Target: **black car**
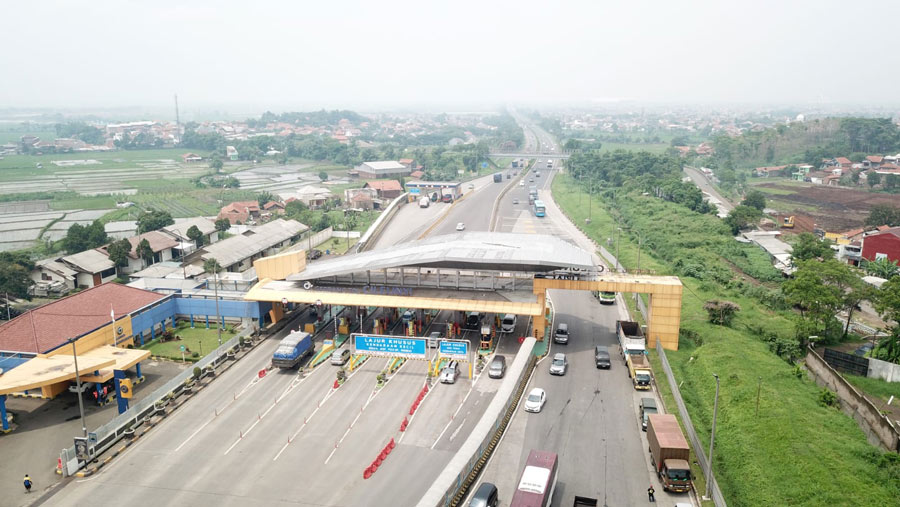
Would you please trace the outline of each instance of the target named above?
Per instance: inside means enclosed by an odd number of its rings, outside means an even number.
[[[320,258],[323,254],[321,250],[315,249],[313,249],[307,252],[307,259],[310,260],[314,260]]]

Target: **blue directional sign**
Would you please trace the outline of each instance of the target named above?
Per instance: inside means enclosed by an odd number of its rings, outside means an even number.
[[[357,353],[372,356],[401,357],[421,359],[426,359],[426,339],[422,338],[413,338],[398,336],[376,335],[368,335],[356,334],[354,337],[354,342]]]
[[[482,168],[486,168],[488,167],[488,163],[486,162],[482,162]]]
[[[464,340],[441,340],[439,346],[439,351],[441,356],[462,359],[468,359],[468,348],[469,342]]]
[[[409,191],[409,193],[417,195],[420,194],[420,189],[418,188],[410,188]]]

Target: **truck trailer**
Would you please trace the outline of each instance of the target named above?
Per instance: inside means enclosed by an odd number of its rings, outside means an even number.
[[[646,343],[640,325],[636,322],[616,320],[617,335],[623,357],[624,362],[629,354],[646,354]]]
[[[692,487],[691,479],[692,477],[689,464],[690,454],[690,449],[674,415],[670,414],[650,414],[648,418],[648,424],[647,435],[652,462],[665,491],[682,492],[689,492]]]
[[[313,347],[312,336],[308,333],[300,331],[294,331],[282,340],[273,355],[272,362],[272,366],[280,368],[293,368],[297,366],[303,358],[309,355],[313,352]]]

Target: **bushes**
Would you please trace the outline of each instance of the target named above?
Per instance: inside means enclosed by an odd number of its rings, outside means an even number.
[[[714,324],[729,327],[736,313],[740,310],[740,306],[730,301],[711,300],[704,303],[704,308],[707,312],[709,317],[709,321]]]

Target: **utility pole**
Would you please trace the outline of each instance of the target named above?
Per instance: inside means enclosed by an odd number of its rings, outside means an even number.
[[[216,263],[214,274],[214,278],[215,282],[214,287],[215,294],[216,316],[216,322],[218,334],[218,343],[221,347],[222,340],[221,336],[222,330],[222,323],[220,314],[219,309],[219,300],[217,291],[218,283],[217,276],[220,266]]]
[[[714,405],[714,414],[712,423],[708,467],[706,481],[706,494],[704,498],[710,498],[710,491],[713,474],[712,470],[713,464],[713,457],[715,433],[719,392],[719,375],[714,374],[716,381],[716,391]]]
[[[621,231],[621,227],[617,227],[616,234],[616,250],[615,259],[616,263],[615,270],[618,274],[619,270],[619,235]]]
[[[70,338],[69,340],[72,346],[77,390],[78,392],[78,400],[80,417],[82,424],[83,437],[88,438],[83,407],[81,383],[77,359],[76,347],[74,338]]]
[[[176,125],[180,127],[180,119],[178,101],[177,94],[175,94],[174,97],[175,106],[176,120]]]

